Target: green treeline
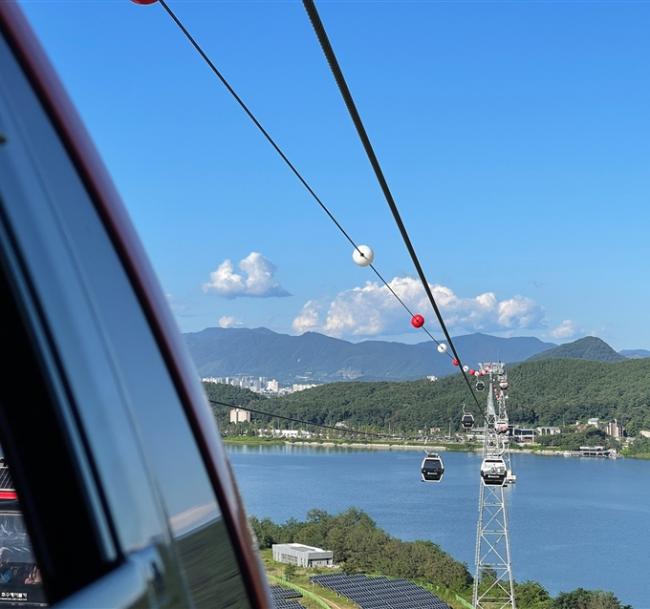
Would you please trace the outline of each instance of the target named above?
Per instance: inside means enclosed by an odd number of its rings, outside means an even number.
[[[457,592],[465,591],[471,584],[471,576],[465,565],[458,562],[432,542],[424,541],[404,542],[389,535],[377,526],[369,516],[360,510],[352,508],[336,516],[314,509],[309,512],[306,521],[289,520],[283,525],[276,524],[268,519],[260,520],[252,517],[251,522],[261,548],[268,548],[274,543],[285,543],[296,542],[332,550],[336,561],[348,572],[377,573],[390,576],[434,582]]]
[[[609,420],[615,418],[624,424],[630,434],[635,435],[642,429],[650,429],[650,358],[613,363],[573,360],[544,360],[527,362],[510,367],[509,413],[511,421],[529,426],[546,425],[562,426],[593,417]],[[471,410],[472,405],[462,378],[457,374],[433,383],[427,380],[404,382],[356,382],[332,383],[282,397],[266,399],[249,392],[222,385],[206,385],[207,392],[228,401],[222,393],[227,390],[233,400],[242,405],[263,399],[263,409],[316,423],[333,424],[344,422],[356,428],[362,428],[405,433],[438,426],[446,431],[451,420],[453,429],[458,429],[462,402]],[[258,422],[266,423],[263,417],[254,417]],[[223,418],[222,409],[215,411]]]
[[[454,559],[434,543],[427,541],[406,542],[393,537],[378,527],[368,515],[357,509],[351,508],[337,515],[332,515],[322,510],[313,509],[309,512],[305,521],[289,520],[283,524],[277,524],[268,519],[251,518],[251,525],[261,548],[269,548],[272,544],[295,542],[325,548],[334,552],[335,561],[346,572],[358,572],[370,575],[382,575],[408,579],[439,586],[468,598],[471,594],[472,578],[466,566]],[[612,593],[579,589],[552,598],[542,586],[534,581],[516,584],[517,606],[521,609],[631,609],[623,606]]]

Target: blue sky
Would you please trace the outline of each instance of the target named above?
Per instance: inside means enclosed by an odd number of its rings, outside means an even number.
[[[483,331],[504,335],[533,335],[560,341],[596,333],[617,348],[650,347],[647,277],[650,171],[650,2],[321,2],[321,14],[419,254],[454,332]],[[47,0],[21,3],[79,110],[112,175],[150,255],[183,331],[218,325],[266,326],[285,333],[312,329],[355,340],[375,337],[414,341],[422,338],[372,281],[370,272],[351,263],[351,248],[312,201],[181,36],[159,5],[137,6],[126,0],[84,2]],[[374,248],[378,268],[426,318],[432,317],[413,278],[413,269],[299,2],[169,2],[355,239]]]

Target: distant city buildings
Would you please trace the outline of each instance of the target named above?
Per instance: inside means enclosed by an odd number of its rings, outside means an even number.
[[[264,377],[257,377],[242,375],[219,377],[210,376],[200,379],[205,383],[224,384],[237,387],[243,389],[247,389],[256,393],[272,396],[277,396],[289,394],[319,386],[315,384],[297,383],[290,386],[282,387],[277,379]]]

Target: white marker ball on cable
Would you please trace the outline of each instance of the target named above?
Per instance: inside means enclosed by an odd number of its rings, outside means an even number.
[[[369,246],[365,245],[360,245],[355,249],[354,249],[352,254],[353,260],[357,265],[364,267],[370,265],[374,260],[374,255],[373,251]]]
[[[464,365],[463,367],[463,371],[466,372],[470,371],[469,370],[469,366],[468,365]]]
[[[439,343],[437,347],[438,352],[441,353],[441,354],[446,352],[447,350],[447,345],[444,343]]]

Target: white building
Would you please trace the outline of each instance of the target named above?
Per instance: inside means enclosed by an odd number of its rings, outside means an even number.
[[[270,433],[275,437],[290,439],[309,438],[313,437],[314,433],[304,430],[282,429],[275,429]]]
[[[614,420],[607,423],[606,431],[607,435],[608,435],[616,439],[621,439],[624,435],[624,430],[623,425],[619,423],[615,418]]]
[[[597,427],[599,426],[599,418],[591,418],[587,420],[587,425]]]
[[[515,442],[521,444],[529,444],[535,442],[536,432],[532,429],[527,429],[515,427],[512,429],[511,436]]]
[[[541,436],[551,435],[557,435],[561,434],[561,427],[545,426],[543,427],[537,427],[536,430],[537,434]]]
[[[315,384],[293,384],[292,387],[292,392],[297,392],[302,391],[313,388],[319,386]]]
[[[231,408],[230,411],[230,423],[234,423],[251,422],[251,412],[237,408]]]
[[[313,567],[318,567],[333,566],[333,552],[296,543],[291,543],[287,544],[272,544],[272,551],[273,560],[278,562],[295,565],[308,568]]]
[[[279,387],[279,383],[277,379],[271,379],[267,381],[266,387],[266,391],[270,393],[278,393],[280,388]]]

